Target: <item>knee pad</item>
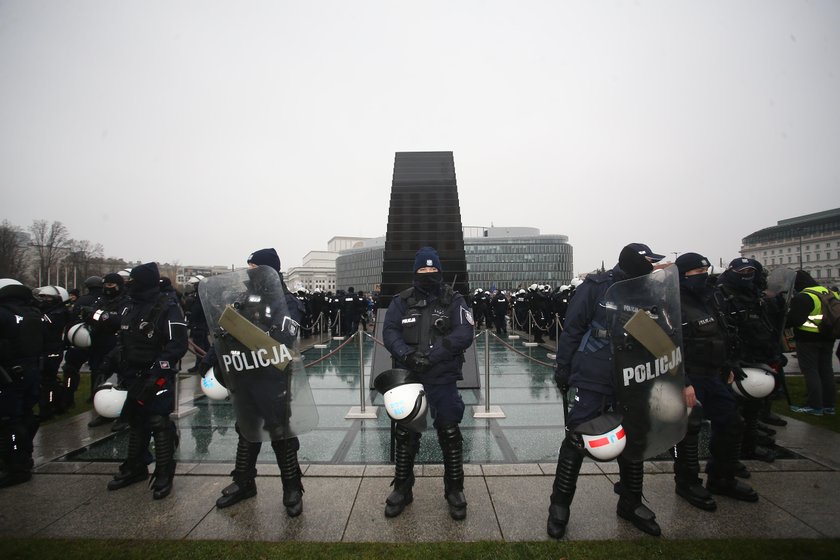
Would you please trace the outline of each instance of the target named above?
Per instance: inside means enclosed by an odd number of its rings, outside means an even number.
[[[437,429],[439,440],[443,442],[459,443],[463,441],[463,437],[458,424],[448,424]]]
[[[168,417],[159,415],[151,415],[148,419],[148,425],[149,429],[153,432],[159,432],[167,430],[171,428],[173,424]]]
[[[695,434],[699,432],[702,426],[702,422],[704,417],[702,407],[699,403],[694,407],[692,408],[688,418],[687,428],[687,432]]]

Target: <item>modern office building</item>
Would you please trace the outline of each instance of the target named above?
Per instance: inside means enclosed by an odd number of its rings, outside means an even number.
[[[740,252],[742,256],[754,259],[770,270],[782,266],[797,269],[801,268],[809,272],[813,278],[825,286],[840,284],[840,208],[778,221],[777,225],[760,230],[743,238]]]
[[[342,251],[365,247],[369,238],[336,236],[328,240],[327,251],[311,251],[304,256],[301,266],[289,268],[284,274],[284,279],[288,287],[292,290],[305,289],[311,291],[336,291],[336,259]]]
[[[573,249],[565,235],[541,235],[538,228],[517,228],[464,226],[464,246],[471,289],[513,289],[527,286],[533,283],[548,284],[554,287],[571,282],[573,274]],[[353,285],[356,290],[378,291],[381,275],[384,250],[384,237],[368,240],[368,246],[342,251],[336,261],[336,286],[341,290]]]

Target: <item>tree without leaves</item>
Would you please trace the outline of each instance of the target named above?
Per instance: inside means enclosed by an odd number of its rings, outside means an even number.
[[[59,221],[49,223],[45,220],[35,220],[29,229],[32,239],[32,246],[35,250],[37,257],[37,267],[34,274],[38,283],[47,282],[52,268],[66,255],[68,250],[69,236],[67,228]]]
[[[26,270],[25,259],[27,246],[29,242],[28,237],[18,226],[15,226],[6,220],[0,224],[0,277],[5,278],[13,278],[26,284]]]

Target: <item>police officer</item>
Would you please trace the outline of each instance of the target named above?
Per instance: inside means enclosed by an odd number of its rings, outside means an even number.
[[[496,334],[500,336],[507,333],[507,324],[506,324],[509,305],[507,296],[500,289],[492,299],[491,308]]]
[[[39,404],[40,421],[48,420],[55,414],[63,413],[65,400],[61,395],[61,384],[58,378],[58,371],[64,355],[64,333],[71,316],[70,312],[66,305],[69,300],[69,294],[62,286],[42,286],[35,291],[35,297],[44,316],[46,331],[45,345],[41,368],[41,394]]]
[[[45,331],[42,314],[33,300],[31,290],[15,279],[1,278],[0,283],[0,488],[22,483],[31,480],[33,441],[39,426],[38,418],[34,413],[34,407],[39,398],[39,361],[44,348]]]
[[[189,282],[187,288],[192,288],[189,295],[185,298],[185,302],[188,307],[188,311],[186,317],[189,334],[189,338],[195,346],[205,353],[210,350],[209,330],[199,294],[198,289],[199,279],[192,277]],[[197,355],[195,365],[187,371],[193,373],[198,371],[202,357]]]
[[[480,288],[476,288],[472,298],[471,305],[476,328],[481,328],[482,324],[486,322],[486,316],[488,312],[488,299],[485,295],[485,291]]]
[[[247,260],[250,270],[264,265],[276,271],[282,286],[283,298],[288,315],[278,312],[279,304],[268,302],[269,313],[260,313],[261,327],[270,332],[283,343],[289,345],[295,341],[303,311],[301,303],[288,289],[282,277],[280,259],[274,248],[267,248],[254,251]],[[257,472],[256,463],[262,445],[261,441],[249,441],[243,434],[237,421],[236,428],[238,436],[234,471],[230,472],[234,482],[222,490],[222,496],[215,501],[218,508],[226,508],[256,495],[257,491],[255,480]],[[280,469],[283,488],[283,503],[288,517],[298,517],[302,512],[302,472],[299,465],[297,454],[301,446],[298,437],[282,438],[280,433],[271,432],[271,445]],[[264,420],[267,429],[286,413],[287,402],[278,401],[277,396],[283,389],[277,386],[278,382],[286,384],[284,379],[272,374],[269,378],[262,376],[254,381],[260,385],[238,393],[235,398],[248,399],[250,409]],[[213,346],[202,361],[199,371],[203,377],[217,361],[216,350]],[[259,293],[257,285],[251,284],[248,293],[242,299],[247,302],[248,295],[265,296]],[[221,378],[222,367],[215,367],[217,378]],[[261,309],[266,310],[265,303],[261,301]]]
[[[624,247],[620,254],[618,264],[610,271],[587,276],[569,305],[564,330],[559,338],[556,361],[555,380],[561,391],[566,393],[569,387],[576,389],[574,404],[568,416],[565,437],[560,447],[547,524],[547,533],[553,538],[563,538],[570,515],[570,508],[576,489],[576,483],[583,459],[580,437],[575,430],[579,425],[602,415],[607,409],[616,408],[611,345],[606,329],[607,317],[604,298],[608,288],[617,282],[649,274],[653,269],[653,264],[664,257],[652,252],[646,244],[634,243]],[[661,532],[654,513],[642,503],[643,463],[619,457],[620,480],[615,489],[620,496],[617,507],[617,514],[648,534],[659,536]]]
[[[736,258],[718,278],[717,285],[721,307],[730,329],[737,335],[733,359],[740,364],[764,364],[776,368],[780,368],[781,350],[781,333],[777,330],[782,318],[771,315],[771,309],[758,286],[757,279],[761,277],[762,267],[756,260],[745,258]],[[754,459],[772,462],[775,458],[775,451],[759,446],[758,418],[763,405],[762,400],[748,399],[739,399],[744,422],[741,458]],[[768,443],[772,445],[773,441],[769,439]]]
[[[513,331],[527,329],[528,313],[528,292],[524,289],[519,289],[516,294],[513,301]]]
[[[117,373],[120,385],[127,388],[128,392],[121,416],[127,419],[129,436],[127,457],[108,485],[108,490],[117,490],[148,478],[149,474],[144,457],[151,433],[155,443],[155,469],[151,486],[154,499],[162,499],[172,492],[175,467],[176,427],[168,416],[173,412],[177,365],[187,350],[187,328],[180,305],[170,295],[160,292],[160,275],[156,263],[152,262],[131,268],[128,304],[121,319],[118,343],[101,367],[104,374]]]
[[[457,381],[462,379],[463,354],[473,341],[473,318],[463,297],[455,292],[442,281],[442,267],[437,251],[427,246],[418,250],[415,256],[413,286],[401,292],[392,299],[385,316],[383,328],[384,345],[392,355],[395,366],[411,371],[423,385],[433,417],[444,459],[444,494],[452,518],[458,520],[466,518],[467,503],[463,490],[463,443],[459,426],[466,408],[457,387]],[[409,431],[404,425],[397,424],[395,435],[396,443],[396,463],[393,490],[386,500],[385,517],[396,517],[413,501],[412,487],[414,482],[413,465],[421,434]]]
[[[113,272],[105,275],[102,279],[101,293],[96,300],[81,307],[80,316],[91,329],[91,346],[86,355],[91,369],[91,396],[96,389],[108,377],[100,369],[106,357],[116,346],[124,312],[128,304],[128,297],[122,276]],[[70,392],[75,391],[78,385],[78,373],[80,364],[67,358],[65,365],[65,386]],[[112,418],[97,416],[88,423],[89,428],[110,423]],[[112,431],[119,431],[127,428],[127,422],[120,418],[112,425]]]
[[[711,494],[725,495],[741,501],[755,502],[759,497],[750,486],[736,479],[743,424],[734,395],[726,382],[731,382],[731,343],[729,334],[721,319],[714,287],[709,280],[709,261],[699,253],[689,252],[679,256],[675,262],[680,274],[680,295],[684,352],[684,365],[687,375],[686,404],[693,409],[689,416],[687,433],[682,441],[676,445],[674,469],[677,494],[694,506],[707,511],[714,511],[717,506]],[[708,481],[705,489],[699,477],[698,436],[704,415],[711,423],[710,459],[707,465]]]

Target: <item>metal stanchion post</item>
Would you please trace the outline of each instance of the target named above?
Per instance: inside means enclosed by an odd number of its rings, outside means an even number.
[[[364,357],[363,346],[364,348],[364,339],[363,332],[360,327],[355,336],[358,336],[359,348],[360,399],[360,406],[351,407],[350,411],[345,415],[345,419],[376,419],[378,410],[376,406],[366,410],[365,399],[365,392]]]
[[[473,418],[505,418],[506,416],[500,406],[490,406],[490,367],[489,336],[489,329],[484,329],[485,355],[485,402],[484,407],[478,406],[473,406]]]
[[[174,385],[175,409],[170,415],[170,418],[175,418],[175,419],[187,416],[197,412],[198,408],[193,403],[194,396],[196,392],[194,387],[189,396],[189,401],[182,404],[180,399],[181,393],[180,387],[181,385],[181,374],[175,374]],[[187,379],[194,381],[199,376],[193,375],[188,375]]]
[[[560,330],[559,315],[555,313],[555,353],[547,353],[547,358],[552,359],[552,360],[556,359],[556,348],[558,347],[559,343]]]
[[[318,320],[319,342],[313,346],[318,349],[324,349],[328,347],[328,344],[324,343],[324,312],[320,312]]]
[[[341,312],[339,309],[336,314],[337,336],[332,337],[334,341],[335,340],[345,340],[346,336],[342,336],[341,327]]]
[[[530,310],[528,312],[528,327],[529,341],[523,343],[524,346],[529,347],[534,347],[538,346],[538,343],[532,342],[533,338],[532,334],[533,316]]]

